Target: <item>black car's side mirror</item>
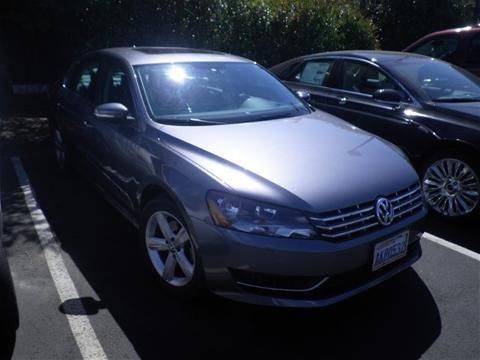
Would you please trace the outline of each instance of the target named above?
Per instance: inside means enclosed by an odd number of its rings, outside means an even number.
[[[129,113],[128,108],[122,104],[118,103],[106,103],[97,106],[94,111],[94,115],[98,118],[103,119],[110,119],[112,120],[117,119],[121,120],[122,119],[126,119]]]
[[[405,100],[404,96],[400,91],[392,89],[378,89],[380,90],[376,90],[373,94],[373,99],[380,101],[395,102],[397,103]]]
[[[311,98],[311,94],[308,91],[304,90],[297,90],[296,93],[297,96],[301,99],[308,102]]]

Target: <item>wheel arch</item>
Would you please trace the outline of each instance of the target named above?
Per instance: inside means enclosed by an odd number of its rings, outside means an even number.
[[[435,154],[447,152],[459,152],[469,157],[478,157],[480,151],[473,145],[467,142],[458,139],[454,140],[450,139],[445,139],[447,140],[442,140],[434,144],[428,151],[423,154],[422,159],[422,163],[425,163],[428,159],[432,158]]]
[[[192,221],[186,209],[183,205],[179,198],[171,188],[164,184],[157,182],[152,182],[144,185],[137,195],[138,205],[138,214],[137,218],[139,224],[141,224],[142,218],[142,214],[143,210],[148,203],[152,200],[158,197],[163,197],[173,202],[182,215],[183,219],[186,223],[190,232],[192,239],[198,250],[198,243],[196,234],[194,226]]]

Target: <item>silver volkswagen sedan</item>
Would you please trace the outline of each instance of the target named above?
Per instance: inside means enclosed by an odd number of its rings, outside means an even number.
[[[72,66],[61,83],[52,93],[52,131],[58,164],[65,169],[74,166],[97,186],[109,201],[138,228],[138,239],[134,239],[153,274],[166,290],[181,294],[192,294],[207,289],[227,298],[256,304],[305,307],[325,306],[345,299],[380,283],[412,265],[421,256],[420,235],[413,227],[426,213],[417,174],[398,148],[335,117],[312,108],[262,67],[249,60],[217,52],[179,48],[119,48],[101,50],[88,54]]]

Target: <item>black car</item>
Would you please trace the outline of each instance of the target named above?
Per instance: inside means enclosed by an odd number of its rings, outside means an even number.
[[[371,51],[344,51],[309,55],[293,59],[269,69],[280,78],[293,90],[309,92],[309,101],[314,106],[338,116],[361,128],[386,139],[397,145],[406,153],[421,175],[425,197],[430,206],[436,213],[449,218],[464,218],[479,214],[480,192],[480,79],[467,71],[445,62],[420,55],[397,52]]]

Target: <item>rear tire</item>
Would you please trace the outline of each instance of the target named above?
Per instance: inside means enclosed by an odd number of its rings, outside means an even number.
[[[432,213],[440,217],[451,220],[467,220],[479,216],[480,212],[480,165],[476,159],[464,153],[456,151],[443,151],[435,154],[425,161],[421,169],[420,174],[422,181],[422,188],[427,203]]]
[[[142,213],[139,234],[139,242],[144,260],[150,272],[157,280],[164,289],[176,295],[189,296],[197,296],[202,294],[204,289],[204,280],[203,269],[197,247],[192,237],[186,221],[181,213],[172,201],[163,197],[157,197],[146,205]]]

